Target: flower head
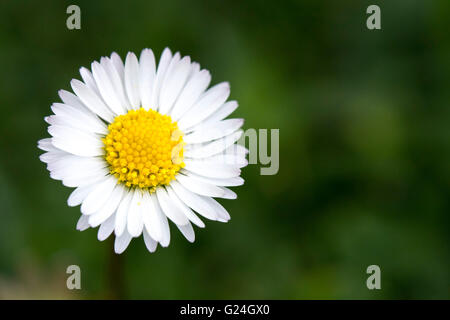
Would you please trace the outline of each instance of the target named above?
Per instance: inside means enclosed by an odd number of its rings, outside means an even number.
[[[51,138],[41,139],[37,146],[46,152],[40,156],[41,161],[45,162],[52,178],[62,181],[65,186],[75,188],[68,199],[68,206],[81,205],[81,216],[77,225],[78,230],[99,226],[98,239],[102,241],[115,233],[115,253],[122,253],[128,246],[132,238],[142,235],[149,252],[155,251],[158,243],[165,248],[170,242],[169,219],[188,240],[194,242],[195,236],[191,223],[203,228],[204,224],[198,215],[208,219],[226,222],[231,218],[225,208],[213,198],[236,199],[236,194],[226,187],[242,185],[244,181],[240,176],[240,168],[247,166],[246,149],[236,143],[242,133],[243,119],[226,119],[237,107],[237,101],[226,102],[230,92],[228,83],[220,83],[208,89],[211,78],[210,73],[188,57],[182,57],[166,48],[163,52],[157,67],[152,49],[144,49],[138,60],[135,54],[129,52],[124,63],[116,53],[92,63],[90,70],[81,67],[80,72],[83,82],[75,79],[70,82],[74,93],[63,90],[58,92],[63,103],[54,103],[51,107],[53,114],[45,118]]]

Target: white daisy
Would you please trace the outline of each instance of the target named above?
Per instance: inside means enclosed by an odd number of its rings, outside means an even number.
[[[122,253],[128,246],[132,238],[142,235],[149,252],[155,252],[158,243],[165,248],[170,242],[169,218],[189,241],[193,242],[195,237],[192,223],[203,229],[204,225],[196,213],[208,219],[226,222],[230,219],[228,212],[214,198],[236,199],[236,193],[225,187],[242,185],[244,181],[240,176],[241,168],[247,165],[246,149],[236,143],[242,133],[243,119],[226,119],[238,106],[236,101],[226,102],[230,91],[228,83],[224,82],[207,89],[211,79],[209,71],[200,69],[199,64],[166,48],[163,52],[157,67],[152,49],[144,49],[138,59],[134,53],[128,53],[124,64],[118,54],[114,53],[90,64],[92,72],[85,68],[79,69],[83,82],[75,79],[70,82],[74,94],[64,90],[58,92],[63,103],[54,103],[51,107],[53,114],[45,118],[51,138],[41,139],[37,146],[46,152],[40,156],[41,161],[46,162],[51,178],[63,181],[64,186],[76,188],[68,198],[68,206],[81,205],[81,216],[77,225],[78,231],[99,226],[98,239],[102,242],[114,232],[116,238],[114,248],[116,253]]]

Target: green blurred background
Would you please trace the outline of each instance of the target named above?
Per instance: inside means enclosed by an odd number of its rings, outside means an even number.
[[[450,2],[446,1],[190,1],[5,1],[0,2],[0,151],[0,298],[31,298],[244,299],[373,299],[450,298],[450,196]],[[151,47],[158,57],[165,46],[189,56],[213,73],[213,83],[231,82],[231,98],[239,101],[240,107],[233,116],[246,118],[245,128],[280,128],[280,170],[276,176],[260,176],[260,165],[250,165],[242,172],[247,184],[236,189],[239,200],[223,202],[233,217],[229,223],[208,222],[205,229],[196,229],[196,242],[190,245],[173,226],[170,247],[148,254],[142,239],[135,239],[123,255],[114,257],[111,241],[98,242],[94,228],[81,233],[75,230],[80,208],[69,208],[65,203],[72,190],[51,179],[38,157],[37,140],[48,136],[43,118],[50,113],[50,104],[59,100],[57,90],[70,89],[69,80],[79,77],[78,69],[116,50],[123,58],[128,51],[140,52],[145,47]],[[80,265],[82,273],[82,290],[73,292],[66,289],[66,267],[72,264]],[[381,8],[382,30],[371,31],[366,28],[366,7],[377,3]],[[373,264],[381,266],[381,290],[368,291],[366,267]],[[81,7],[81,30],[68,30],[66,9],[72,3]]]

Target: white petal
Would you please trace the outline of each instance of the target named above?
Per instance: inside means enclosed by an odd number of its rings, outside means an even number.
[[[71,169],[67,167],[72,167],[72,172],[73,171],[79,171],[93,169],[103,168],[108,166],[108,163],[101,157],[83,157],[64,152],[53,152],[51,153],[61,154],[60,158],[55,158],[52,162],[48,164],[48,169],[52,171],[55,170]]]
[[[225,154],[232,155],[240,156],[245,158],[245,157],[249,152],[249,150],[245,147],[239,144],[233,144],[224,151]]]
[[[152,92],[152,101],[151,106],[156,110],[158,110],[159,102],[159,95],[161,86],[167,69],[172,59],[172,54],[170,50],[171,49],[165,48],[161,56],[158,66]]]
[[[233,191],[232,190],[225,187],[220,187],[225,193],[222,197],[222,198],[227,199],[233,199],[231,200],[237,199],[237,194]]]
[[[74,178],[81,177],[89,177],[94,176],[103,172],[102,169],[108,167],[105,161],[96,157],[81,157],[68,154],[59,159],[52,162],[48,164],[47,169],[51,172],[52,176],[61,180]]]
[[[103,134],[107,132],[107,128],[104,122],[82,102],[81,99],[74,94],[65,90],[59,90],[58,94],[64,103],[61,107],[55,106],[60,104],[53,104],[52,109],[55,114],[70,115],[80,117],[90,125],[94,131],[98,132]]]
[[[44,161],[45,160],[48,159],[47,165],[47,169],[50,171],[57,171],[61,169],[65,169],[69,172],[68,173],[72,174],[73,173],[69,171],[70,169],[71,168],[66,168],[68,163],[70,165],[72,162],[78,164],[76,160],[79,159],[91,159],[91,157],[84,157],[78,156],[68,153],[64,151],[50,151],[40,156],[42,156],[46,155],[46,157],[42,157]],[[59,174],[60,173],[55,174],[58,176]]]
[[[171,186],[179,198],[181,200],[188,206],[206,218],[212,220],[217,220],[218,216],[216,215],[215,211],[207,202],[202,199],[202,197],[190,191],[184,187],[176,181],[172,181]]]
[[[170,241],[170,230],[167,218],[165,214],[163,212],[160,205],[156,195],[155,196],[155,193],[151,194],[152,203],[158,215],[163,227],[162,230],[162,239],[160,242],[161,246],[166,247],[169,245]]]
[[[183,226],[177,225],[177,226],[180,231],[185,237],[191,243],[195,241],[195,233],[190,223],[186,224],[188,225],[181,225]]]
[[[219,109],[197,125],[186,130],[184,132],[196,131],[199,128],[203,126],[206,127],[213,126],[230,115],[233,112],[237,109],[238,105],[239,104],[235,101],[229,101],[225,103],[224,103]]]
[[[79,71],[82,78],[87,87],[92,90],[95,94],[99,95],[99,91],[97,87],[94,79],[91,73],[87,68],[83,67],[81,67]]]
[[[144,226],[150,236],[155,240],[159,242],[162,241],[162,236],[163,222],[157,212],[154,206],[153,202],[149,193],[145,192],[143,195],[143,204],[144,204],[142,213]]]
[[[107,127],[94,113],[84,106],[79,98],[72,94],[68,92],[64,95],[60,90],[60,94],[64,99],[65,103],[54,103],[51,107],[52,111],[58,116],[61,116],[70,120],[84,123],[83,127],[86,129],[89,127],[90,131],[102,134],[106,134],[108,132]],[[66,95],[71,95],[69,99]],[[68,104],[67,102],[71,102],[73,104]],[[76,101],[70,101],[72,100],[78,100]],[[79,122],[77,126],[80,126]]]
[[[201,126],[195,131],[184,136],[183,141],[188,144],[195,143],[199,143],[211,141],[228,135],[234,132],[238,129],[243,126],[244,120],[242,119],[229,119],[218,122],[212,124],[214,125],[205,126]]]
[[[171,109],[174,103],[180,94],[180,93],[183,88],[190,73],[191,68],[191,64],[190,57],[188,56],[180,60],[177,64],[173,66],[172,70],[168,71],[165,80],[161,89],[160,100],[159,112],[163,114],[167,114]]]
[[[39,158],[42,162],[46,163],[50,163],[56,161],[57,161],[66,156],[71,154],[68,153],[64,151],[54,148],[55,151],[50,151],[40,155]]]
[[[92,134],[87,133],[73,128],[55,125],[53,125],[48,128],[48,132],[53,136],[52,140],[52,144],[56,147],[62,150],[76,155],[83,156],[99,156],[104,154],[103,143],[100,138]]]
[[[149,235],[145,229],[144,228],[143,235],[144,241],[147,248],[151,253],[155,252],[157,245],[157,241],[156,241]]]
[[[65,104],[73,107],[82,111],[88,112],[89,114],[93,114],[82,102],[76,95],[68,91],[64,90],[59,90],[58,93],[59,96],[64,103]]]
[[[229,178],[236,177],[240,175],[241,171],[238,167],[230,165],[218,163],[202,161],[200,160],[194,160],[184,159],[185,166],[185,170],[195,173],[202,176],[214,178],[224,179]]]
[[[81,82],[75,79],[71,80],[71,85],[73,90],[83,103],[85,105],[94,113],[98,115],[106,121],[108,122],[112,122],[114,117],[112,112],[110,110],[104,103],[100,97],[91,89]]]
[[[102,223],[107,219],[113,215],[121,201],[124,192],[124,188],[121,185],[117,184],[108,199],[100,209],[89,217],[89,223],[92,227],[96,227]]]
[[[152,96],[153,86],[156,75],[156,67],[154,55],[152,49],[144,49],[141,53],[139,65],[139,84],[140,94],[142,102],[142,106],[145,110],[149,110],[152,106]]]
[[[196,62],[193,62],[192,61],[190,70],[187,81],[188,80],[189,82],[199,71],[200,73],[200,64]]]
[[[102,169],[99,169],[95,171],[88,172],[81,175],[74,175],[69,177],[65,177],[62,179],[59,177],[55,177],[51,171],[50,175],[52,178],[58,180],[62,180],[63,185],[69,187],[77,187],[96,183],[101,182],[99,181],[104,180],[109,173],[109,171],[106,167]]]
[[[115,52],[114,51],[111,55],[111,60],[115,68],[122,80],[123,82],[124,76],[124,65],[119,55]]]
[[[173,203],[168,195],[166,190],[162,187],[158,187],[156,191],[157,198],[161,207],[162,210],[166,216],[176,224],[179,225],[184,225],[190,222],[188,220],[187,218],[184,214],[181,209],[180,209]]]
[[[115,115],[119,115],[125,113],[121,102],[118,96],[111,80],[106,71],[101,64],[95,61],[91,65],[94,78],[98,88],[101,96],[106,103]]]
[[[51,125],[57,126],[68,127],[76,129],[87,133],[90,134],[100,133],[101,132],[95,130],[96,128],[91,126],[80,118],[73,118],[65,116],[57,115],[53,115],[45,118],[46,122]]]
[[[225,82],[217,85],[211,88],[203,94],[191,109],[179,120],[178,125],[181,130],[184,130],[188,128],[196,125],[206,118],[212,114],[225,102],[229,95],[230,91],[229,83]]]
[[[121,104],[122,108],[124,112],[131,109],[131,105],[125,92],[124,84],[123,79],[123,63],[122,66],[122,75],[120,75],[112,60],[104,57],[102,57],[100,61],[101,64],[105,70],[111,82],[119,100]],[[121,64],[121,59],[120,62]]]
[[[114,231],[115,221],[115,214],[112,214],[107,220],[101,224],[99,230],[98,229],[98,234],[97,236],[99,241],[103,241],[109,237],[112,233]]]
[[[51,138],[45,138],[38,141],[38,148],[44,151],[56,151],[56,149],[53,145],[51,141]]]
[[[188,219],[198,226],[202,228],[206,227],[205,226],[203,222],[198,217],[185,203],[181,201],[172,188],[173,187],[167,186],[166,188],[169,196],[172,202],[181,209]]]
[[[213,197],[221,197],[224,195],[224,191],[220,188],[214,185],[211,185],[191,176],[191,177],[183,175],[184,174],[179,174],[176,176],[176,180],[187,189],[197,194],[202,195]]]
[[[143,206],[142,193],[140,190],[136,189],[134,192],[127,218],[127,229],[130,234],[134,237],[138,237],[142,233],[143,227],[143,223],[142,210]]]
[[[190,149],[186,148],[184,152],[184,156],[190,158],[203,158],[210,157],[219,153],[228,148],[232,145],[242,136],[243,132],[242,130],[239,130],[227,136],[204,145],[189,145]]]
[[[161,78],[161,83],[159,92],[158,103],[158,111],[160,111],[161,110],[162,94],[163,91],[168,79],[169,79],[175,68],[180,61],[181,57],[179,52],[176,52],[171,59],[169,64],[168,65],[163,78]]]
[[[94,134],[90,134],[77,129],[72,128],[64,126],[54,125],[52,125],[48,127],[48,132],[54,137],[60,137],[68,140],[71,139],[75,140],[79,139],[83,139],[87,140],[88,144],[90,142],[95,145],[101,146],[101,140],[96,138]],[[54,142],[52,139],[52,143],[54,146]],[[88,140],[92,140],[92,142],[90,141]]]
[[[227,165],[235,167],[240,168],[244,167],[248,165],[248,161],[246,158],[246,154],[242,152],[236,151],[236,153],[232,154],[228,147],[228,149],[222,153],[209,157],[196,160],[197,161],[203,161],[201,162],[220,164]]]
[[[101,183],[97,184],[93,191],[89,194],[83,202],[81,206],[81,212],[86,215],[92,214],[99,210],[105,203],[110,196],[113,190],[117,183],[117,179],[113,176],[109,176],[104,180]]]
[[[208,70],[203,70],[196,73],[190,78],[185,86],[182,91],[173,108],[170,113],[173,120],[177,121],[191,108],[208,86],[211,80],[211,76]]]
[[[76,206],[81,204],[82,202],[88,195],[93,189],[96,185],[84,185],[86,186],[81,186],[76,188],[70,195],[67,201],[68,205],[72,207]]]
[[[182,173],[188,176],[192,176],[205,182],[211,184],[219,186],[240,186],[244,184],[244,179],[238,176],[230,178],[224,179],[220,179],[216,178],[206,177],[187,171],[181,170],[180,173]]]
[[[114,246],[115,253],[119,254],[123,253],[128,246],[131,241],[132,237],[126,230],[125,232],[123,232],[121,236],[116,237],[115,241]]]
[[[137,58],[135,54],[131,52],[129,52],[126,57],[124,75],[124,79],[126,91],[131,105],[134,109],[139,109],[140,105],[139,82],[139,64]]]
[[[207,197],[201,196],[202,199],[207,203],[214,209],[216,213],[219,218],[218,221],[225,222],[229,221],[230,220],[230,216],[229,214],[223,206],[215,200],[209,197]]]
[[[82,231],[83,231],[89,228],[88,219],[88,217],[82,214],[78,221],[76,227],[77,230]]]
[[[120,204],[119,205],[116,213],[115,228],[115,232],[116,236],[121,236],[126,229],[128,213],[129,211],[133,195],[133,192],[129,191],[125,191],[125,193]]]
[[[185,158],[185,160],[192,161],[214,165],[224,165],[233,167],[240,168],[244,167],[248,165],[248,161],[244,153],[236,153],[234,154],[229,151],[224,151],[224,152],[210,157],[204,158],[199,159]]]

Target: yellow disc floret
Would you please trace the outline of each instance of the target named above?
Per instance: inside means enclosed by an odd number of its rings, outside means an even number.
[[[114,120],[108,127],[108,133],[103,140],[105,147],[105,158],[110,167],[110,172],[117,177],[118,181],[129,187],[137,187],[154,192],[156,187],[160,185],[168,185],[183,166],[183,144],[182,134],[179,129],[176,122],[172,122],[171,117],[152,110],[147,111],[142,108],[138,110],[130,110],[127,114],[118,116]]]

